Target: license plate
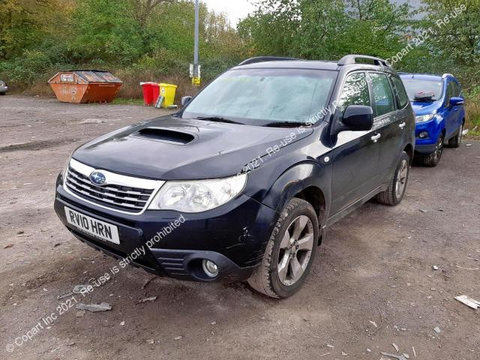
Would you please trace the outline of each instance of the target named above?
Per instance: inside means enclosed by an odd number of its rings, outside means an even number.
[[[65,207],[65,210],[67,222],[83,232],[95,237],[104,241],[111,242],[118,245],[120,242],[118,232],[118,227],[114,225],[98,220],[80,213],[69,208]]]

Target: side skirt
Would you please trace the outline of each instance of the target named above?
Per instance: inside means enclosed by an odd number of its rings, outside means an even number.
[[[369,193],[365,196],[339,212],[328,219],[326,225],[323,227],[326,228],[334,224],[351,213],[356,210],[375,196],[386,189],[386,185],[382,185]]]

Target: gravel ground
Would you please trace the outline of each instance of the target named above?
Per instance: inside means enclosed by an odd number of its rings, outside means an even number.
[[[399,207],[391,208],[369,203],[331,228],[304,287],[295,297],[282,301],[270,300],[253,292],[244,284],[200,284],[157,278],[138,269],[127,267],[88,296],[75,295],[76,300],[86,303],[109,302],[112,306],[111,311],[98,313],[80,312],[73,308],[62,311],[57,296],[71,291],[73,286],[101,276],[118,263],[74,239],[60,223],[52,209],[55,178],[73,149],[87,140],[122,126],[160,115],[164,111],[138,106],[106,105],[69,105],[50,100],[12,96],[0,97],[0,163],[2,174],[0,185],[0,340],[0,359],[120,359],[143,358],[170,359],[382,359],[381,353],[408,354],[410,359],[432,359],[478,360],[480,356],[480,310],[475,311],[456,301],[453,297],[464,294],[480,300],[480,142],[467,141],[458,149],[447,149],[440,165],[434,169],[414,167],[405,201]],[[10,354],[6,347],[22,335]],[[148,297],[156,297],[154,301],[139,302]]]

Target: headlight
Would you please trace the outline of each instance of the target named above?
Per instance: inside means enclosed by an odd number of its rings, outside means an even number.
[[[245,186],[248,176],[244,174],[228,178],[207,180],[189,181],[170,181],[165,183],[159,191],[152,202],[149,207],[150,210],[174,210],[187,213],[198,213],[213,209],[222,205],[231,200],[241,192]]]
[[[426,114],[428,115],[416,116],[416,123],[420,123],[429,121],[433,119],[434,115],[435,114]]]
[[[67,170],[68,170],[73,153],[73,151],[68,158],[68,159],[65,164],[61,171],[62,176],[65,182],[65,178],[67,174]]]

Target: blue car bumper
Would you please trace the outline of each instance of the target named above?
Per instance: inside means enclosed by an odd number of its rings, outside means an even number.
[[[416,129],[415,133],[416,135],[416,139],[415,152],[423,154],[429,154],[434,152],[437,141],[442,131],[442,127],[434,120],[430,121],[416,124]],[[420,137],[420,134],[427,134],[427,136],[423,138]]]

